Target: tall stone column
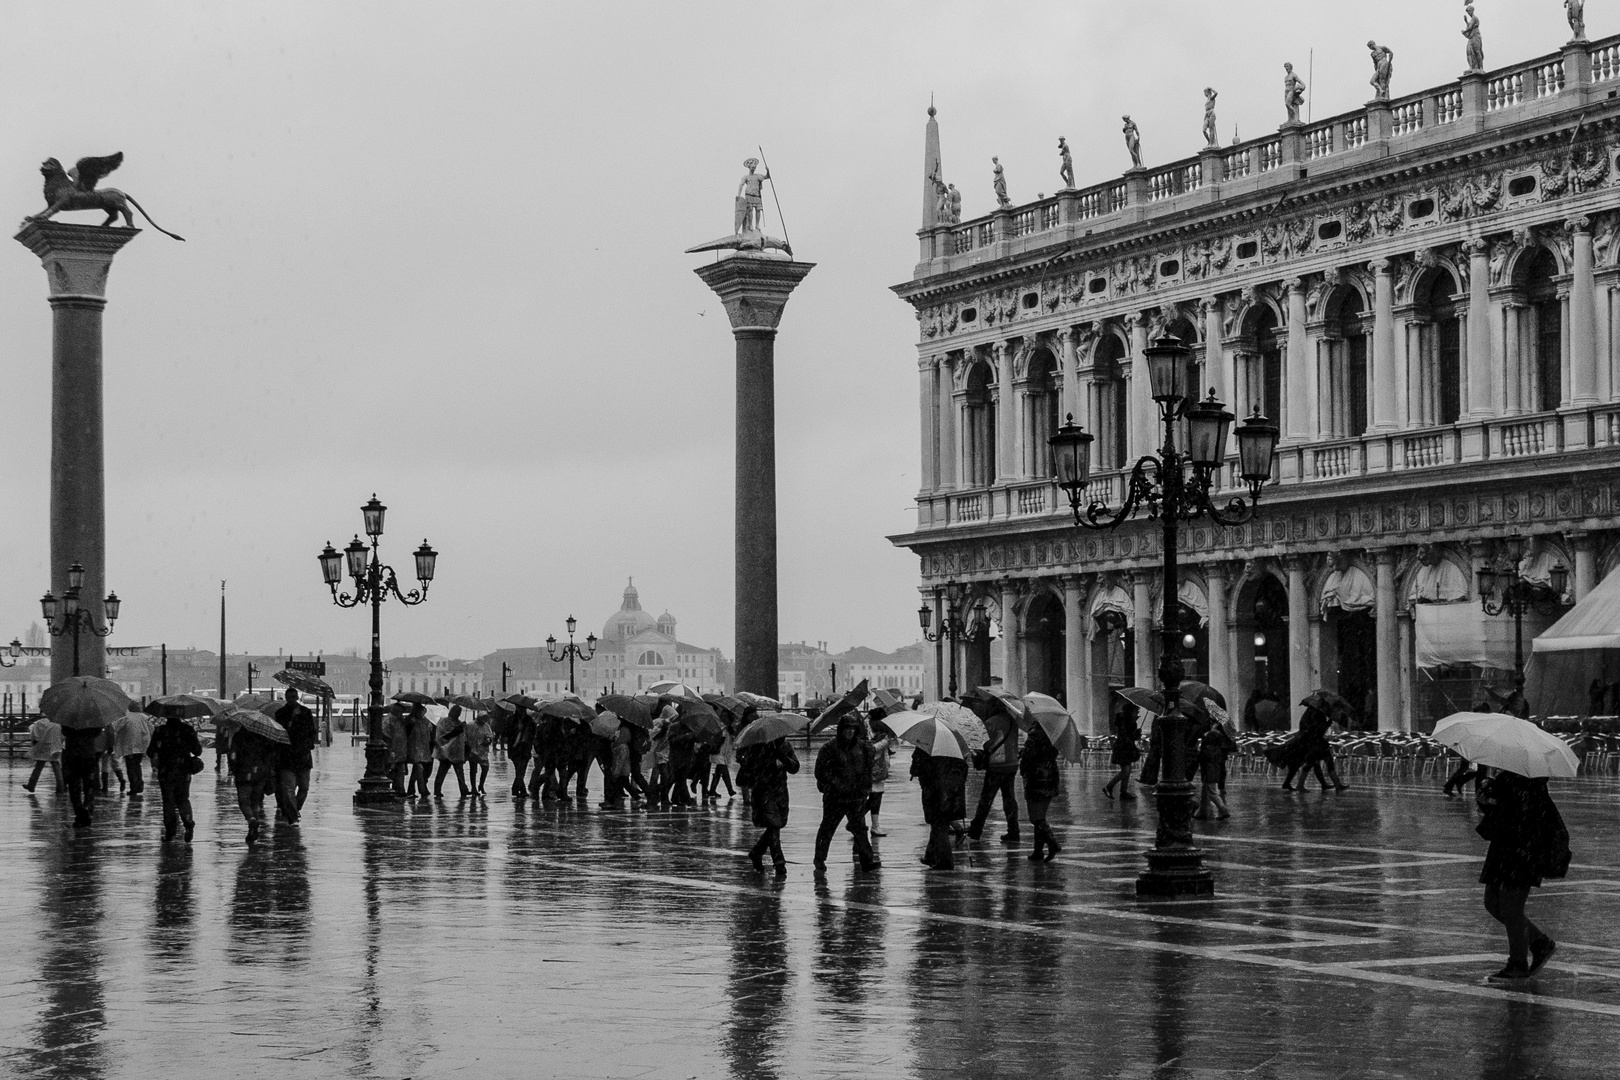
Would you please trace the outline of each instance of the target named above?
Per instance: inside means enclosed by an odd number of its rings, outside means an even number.
[[[1589,533],[1575,533],[1569,537],[1574,553],[1575,562],[1572,585],[1574,602],[1578,603],[1586,597],[1597,584],[1596,550],[1594,537]]]
[[[1130,385],[1128,390],[1129,448],[1128,462],[1133,462],[1142,456],[1155,452],[1157,448],[1158,407],[1152,396],[1152,387],[1144,352],[1149,343],[1147,322],[1138,312],[1124,317],[1130,331],[1131,347]]]
[[[945,491],[955,490],[958,486],[958,409],[954,396],[954,364],[950,357],[941,358],[939,369],[937,412],[940,429],[937,483],[940,490]]]
[[[53,318],[50,525],[50,590],[59,596],[68,589],[68,568],[77,561],[85,570],[80,606],[89,611],[98,626],[105,625],[102,598],[106,594],[102,324],[106,283],[114,256],[140,230],[70,224],[54,221],[31,221],[14,237],[41,259],[47,274]],[[106,669],[104,640],[86,633],[78,639],[79,674],[104,677]],[[75,643],[71,636],[52,638],[51,682],[72,677]]]
[[[1498,416],[1492,397],[1500,377],[1493,371],[1488,246],[1483,240],[1476,239],[1463,245],[1469,259],[1468,353],[1467,369],[1468,381],[1467,417],[1471,420],[1488,420]]]
[[[774,389],[774,343],[781,314],[792,291],[815,264],[741,251],[734,256],[697,268],[695,272],[723,301],[734,333],[736,360],[735,567],[735,637],[737,689],[774,697],[777,686],[777,631],[778,627]]]
[[[998,383],[996,422],[996,459],[995,480],[1010,481],[1018,474],[1015,437],[1017,413],[1013,374],[1013,347],[1010,341],[1000,341],[993,345]]]
[[[1285,371],[1286,387],[1286,439],[1299,443],[1311,439],[1310,395],[1311,385],[1307,370],[1311,362],[1308,354],[1305,293],[1301,278],[1295,277],[1286,281],[1288,314],[1287,351]]]
[[[1084,403],[1080,390],[1076,337],[1073,327],[1063,327],[1055,334],[1059,347],[1063,385],[1062,408],[1064,416],[1060,418],[1060,422],[1070,416],[1074,417],[1076,423],[1083,423],[1085,419]],[[1039,448],[1040,452],[1045,453],[1045,448]]]
[[[921,489],[924,494],[932,494],[938,489],[939,459],[938,453],[941,422],[937,413],[938,395],[936,386],[939,357],[923,358],[919,365],[920,393]]]
[[[1285,560],[1288,592],[1290,699],[1287,703],[1291,729],[1298,730],[1303,709],[1296,703],[1313,689],[1309,623],[1309,598],[1306,583],[1306,563],[1299,556]]]
[[[1598,404],[1597,383],[1595,288],[1593,268],[1593,249],[1589,218],[1577,217],[1565,223],[1572,236],[1573,259],[1568,308],[1570,333],[1569,352],[1571,404],[1577,407]]]
[[[1010,579],[1004,579],[1001,584],[1001,619],[1004,663],[1004,689],[1012,693],[1021,695],[1024,691],[1023,632],[1022,620],[1017,611],[1017,591],[1015,583]]]
[[[1134,685],[1142,687],[1156,688],[1159,684],[1155,662],[1151,585],[1152,577],[1149,572],[1138,572],[1132,575],[1133,595]]]
[[[1234,689],[1231,683],[1231,643],[1227,615],[1228,567],[1222,563],[1212,563],[1205,566],[1208,615],[1209,684],[1223,693],[1234,710],[1242,708],[1234,696]]]
[[[1397,431],[1401,426],[1397,411],[1397,375],[1396,332],[1390,262],[1386,259],[1375,259],[1368,264],[1374,275],[1373,386],[1373,431],[1381,433]]]
[[[1091,731],[1091,708],[1084,668],[1083,612],[1084,590],[1078,577],[1069,575],[1062,578],[1064,625],[1065,702],[1070,715],[1076,718],[1078,727],[1087,733]]]
[[[1397,620],[1396,575],[1396,551],[1384,549],[1375,553],[1375,625],[1378,727],[1380,731],[1400,731],[1406,727],[1400,704],[1400,645]]]
[[[1223,346],[1224,320],[1223,303],[1218,295],[1199,302],[1205,321],[1205,369],[1204,386],[1199,388],[1199,399],[1212,389],[1220,400],[1230,403],[1233,399],[1229,396],[1226,374],[1226,360]]]

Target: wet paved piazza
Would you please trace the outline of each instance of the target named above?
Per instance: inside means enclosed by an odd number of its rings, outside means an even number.
[[[23,793],[24,765],[0,766],[5,948],[0,958],[0,1075],[26,1077],[896,1077],[1593,1077],[1612,1075],[1620,1034],[1620,860],[1615,853],[1620,784],[1599,778],[1554,785],[1577,854],[1570,878],[1533,894],[1531,915],[1562,943],[1548,971],[1523,993],[1484,984],[1503,958],[1503,938],[1481,909],[1472,799],[1444,800],[1434,780],[1356,777],[1345,795],[1288,795],[1260,776],[1233,777],[1231,822],[1200,824],[1220,890],[1212,902],[1138,903],[1131,890],[1153,819],[1147,798],[1123,807],[1100,796],[1107,772],[1072,767],[1052,817],[1066,848],[1054,864],[1030,865],[1023,850],[971,844],[954,873],[929,873],[916,861],[926,839],[914,786],[890,782],[878,874],[858,873],[842,833],[823,880],[808,865],[819,807],[807,770],[795,779],[786,879],[754,875],[743,855],[755,834],[741,805],[647,814],[511,803],[504,762],[491,771],[489,799],[356,813],[349,801],[361,754],[343,744],[322,752],[305,821],[250,851],[229,785],[197,776],[195,845],[161,845],[159,801],[104,800],[91,833],[74,836],[64,798]],[[985,835],[1000,835],[999,809]]]

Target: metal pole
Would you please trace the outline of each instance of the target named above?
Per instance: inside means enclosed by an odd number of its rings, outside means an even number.
[[[1510,588],[1515,592],[1511,599],[1515,628],[1515,687],[1522,689],[1524,682],[1524,664],[1523,653],[1522,620],[1524,605],[1520,602],[1523,598],[1516,594],[1519,584],[1516,580]]]
[[[79,613],[75,611],[72,625],[74,649],[73,654],[73,675],[76,679],[80,674],[80,633],[82,621],[79,617]]]
[[[160,646],[161,682],[162,692],[162,696],[168,696],[166,643]]]
[[[225,592],[226,582],[221,580],[220,626],[219,679],[219,697],[228,700],[226,658],[226,601]]]

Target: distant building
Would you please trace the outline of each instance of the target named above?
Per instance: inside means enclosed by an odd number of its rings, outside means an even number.
[[[408,690],[436,696],[458,694],[479,695],[484,687],[484,660],[456,660],[437,653],[419,656],[391,658],[385,662],[385,698]]]
[[[833,658],[838,665],[840,687],[849,688],[866,679],[870,689],[891,688],[910,694],[923,692],[926,686],[926,666],[921,656],[914,653],[885,653],[863,646],[857,646]]]
[[[807,642],[778,644],[778,698],[786,705],[793,706],[792,695],[797,694],[799,704],[813,698],[825,697],[833,691],[831,668],[834,659],[827,650],[827,642],[811,644]]]

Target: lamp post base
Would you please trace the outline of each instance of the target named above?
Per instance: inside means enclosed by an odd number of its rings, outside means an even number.
[[[366,750],[367,768],[353,797],[354,806],[375,806],[398,805],[402,802],[400,795],[395,791],[392,780],[387,774],[387,748],[383,746],[367,745]]]
[[[1147,870],[1137,878],[1136,891],[1137,896],[1170,897],[1214,895],[1214,884],[1212,875],[1202,867],[1203,852],[1197,847],[1150,849],[1145,853],[1149,865]]]

